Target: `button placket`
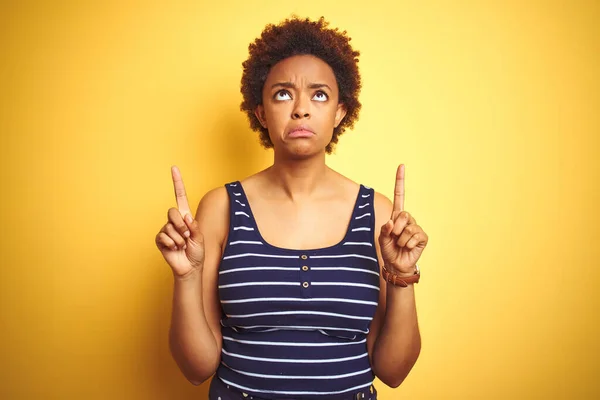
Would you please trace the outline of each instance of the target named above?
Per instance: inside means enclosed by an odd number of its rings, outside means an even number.
[[[311,283],[310,270],[311,272],[310,263],[310,258],[307,254],[303,254],[299,256],[300,260],[300,271],[299,273],[302,297],[307,298],[311,297]]]

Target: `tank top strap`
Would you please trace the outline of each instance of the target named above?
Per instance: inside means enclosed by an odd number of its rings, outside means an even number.
[[[375,215],[374,210],[374,190],[361,184],[359,192],[356,199],[350,224],[350,228],[373,228]]]
[[[357,196],[347,234],[345,239],[344,246],[352,245],[357,246],[366,246],[372,249],[375,255],[375,223],[374,200],[374,190],[361,184],[359,192]]]
[[[225,187],[229,196],[230,204],[230,225],[228,241],[230,245],[233,242],[249,244],[262,244],[260,236],[257,230],[255,222],[246,197],[240,182],[235,181],[225,184]]]

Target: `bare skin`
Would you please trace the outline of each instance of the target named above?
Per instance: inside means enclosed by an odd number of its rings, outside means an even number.
[[[268,176],[273,173],[268,169],[241,181],[243,187],[247,195],[250,207],[255,216],[259,231],[265,241],[274,246],[289,249],[313,249],[333,246],[339,243],[345,235],[351,216],[354,204],[359,189],[359,185],[328,168],[325,173],[330,177],[322,185],[321,189],[312,194],[303,196],[299,194],[292,201],[282,188],[273,186],[272,179]]]
[[[346,233],[359,188],[358,184],[329,168],[325,163],[325,148],[331,139],[334,129],[345,116],[344,106],[338,102],[338,87],[332,70],[325,62],[312,56],[295,56],[284,60],[272,67],[263,90],[263,104],[257,108],[256,115],[267,130],[274,145],[274,161],[272,166],[241,181],[263,239],[271,245],[288,249],[318,249],[338,244]],[[224,187],[216,188],[205,195],[198,206],[195,219],[183,219],[191,214],[180,173],[174,166],[172,172],[178,207],[169,210],[167,223],[157,235],[156,244],[173,270],[175,281],[174,300],[170,339],[172,354],[183,373],[193,384],[199,384],[213,375],[220,362],[222,339],[219,320],[220,310],[217,288],[218,267],[226,245],[229,226],[229,199]],[[368,353],[374,373],[387,385],[396,387],[405,379],[418,357],[421,345],[416,313],[413,284],[403,289],[388,284],[381,278],[379,303],[367,337]],[[376,191],[374,203],[376,220],[375,243],[380,264],[402,276],[410,276],[429,238],[411,215],[404,210],[404,168],[401,164],[396,175],[394,203]],[[293,131],[300,127],[305,128],[298,137]]]

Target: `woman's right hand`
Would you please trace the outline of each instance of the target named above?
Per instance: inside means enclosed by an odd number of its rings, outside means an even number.
[[[204,248],[204,238],[200,231],[198,222],[192,217],[186,195],[186,192],[180,172],[176,166],[172,166],[171,171],[177,204],[177,208],[170,208],[168,211],[168,221],[160,230],[155,239],[156,244],[158,248],[167,262],[171,267],[176,278],[183,278],[202,270],[205,255]]]

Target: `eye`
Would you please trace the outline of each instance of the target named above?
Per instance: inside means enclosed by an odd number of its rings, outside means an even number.
[[[317,91],[314,96],[313,99],[317,100],[318,101],[326,101],[328,100],[328,96],[325,92],[321,91]]]
[[[286,100],[291,99],[291,97],[288,91],[284,90],[279,90],[281,91],[276,92],[274,98],[276,100]]]

